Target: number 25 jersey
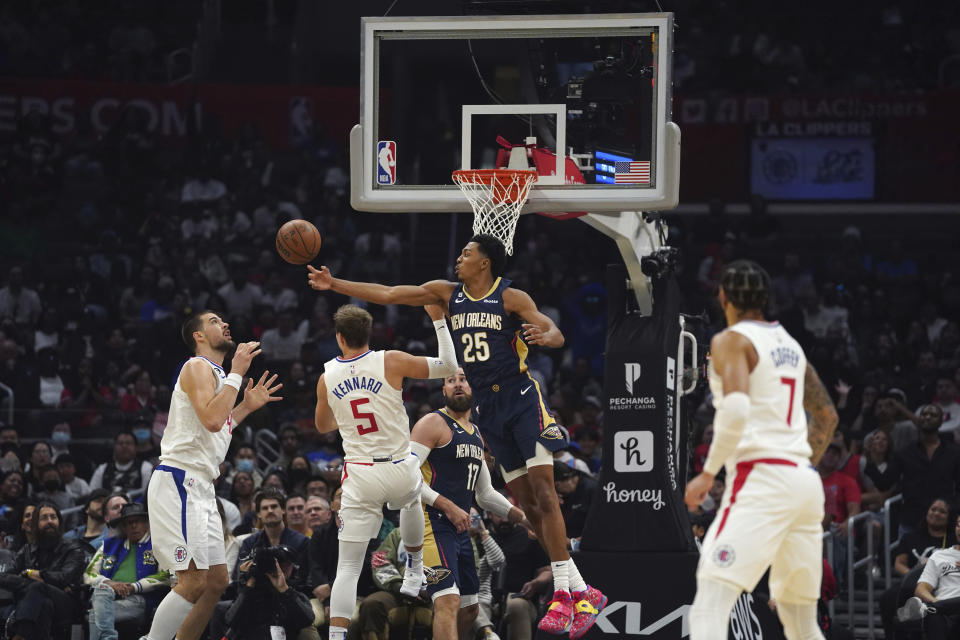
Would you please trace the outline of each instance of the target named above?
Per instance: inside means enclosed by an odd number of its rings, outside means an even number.
[[[749,376],[750,410],[745,428],[733,455],[727,462],[728,467],[737,462],[762,457],[782,457],[787,454],[800,462],[808,460],[812,453],[807,440],[807,421],[803,406],[804,382],[807,361],[801,346],[777,323],[743,320],[727,329],[747,338],[755,348],[758,358],[756,365]],[[711,362],[709,382],[716,408],[723,397],[722,379],[715,373]]]
[[[518,377],[527,371],[526,358],[529,349],[521,337],[521,321],[504,310],[503,293],[512,283],[509,279],[497,278],[488,292],[481,298],[471,298],[461,283],[455,288],[448,303],[454,343],[458,351],[458,359],[473,390],[480,393],[489,392],[492,386],[513,380],[529,382],[525,375],[522,381]]]
[[[338,425],[343,441],[346,461],[362,461],[370,458],[409,454],[409,418],[404,409],[401,391],[392,387],[386,379],[384,361],[385,351],[369,351],[349,359],[335,358],[325,363],[324,379],[327,390],[327,400]]]

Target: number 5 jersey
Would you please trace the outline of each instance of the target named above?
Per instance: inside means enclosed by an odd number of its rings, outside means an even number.
[[[409,453],[410,426],[408,416],[404,408],[401,391],[392,387],[386,379],[384,361],[385,351],[369,351],[349,359],[343,359],[339,356],[325,363],[325,373],[324,378],[327,389],[327,399],[339,427],[345,453],[345,461],[365,462],[373,458],[402,457]]]

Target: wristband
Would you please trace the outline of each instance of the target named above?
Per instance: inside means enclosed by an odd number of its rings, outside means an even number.
[[[433,325],[436,331],[437,330],[447,328],[446,319],[442,318],[437,320],[433,321]]]
[[[241,388],[243,377],[236,373],[230,373],[224,381],[224,384],[230,386],[234,388],[239,392]]]

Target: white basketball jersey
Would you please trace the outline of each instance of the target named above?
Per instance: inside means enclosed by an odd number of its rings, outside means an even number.
[[[167,425],[162,436],[160,462],[173,467],[189,469],[206,477],[213,481],[219,476],[219,465],[224,460],[232,438],[233,423],[229,417],[218,432],[212,432],[204,427],[181,384],[179,375],[172,395]],[[222,389],[226,375],[222,367],[201,356],[194,357],[208,364],[216,381],[216,394]]]
[[[342,437],[346,461],[367,459],[375,457],[400,456],[409,454],[410,429],[408,416],[404,408],[401,391],[391,387],[386,378],[384,364],[385,351],[368,351],[347,361],[338,357],[326,362],[324,378],[327,390],[327,399],[337,423]]]
[[[807,362],[801,346],[777,323],[741,321],[728,329],[746,337],[753,344],[758,357],[757,364],[749,376],[750,410],[746,426],[729,464],[762,457],[788,457],[796,459],[808,459],[813,453],[807,441],[807,421],[803,405],[804,383]],[[715,374],[711,362],[709,382],[714,398],[714,407],[718,406],[723,396],[722,380]]]

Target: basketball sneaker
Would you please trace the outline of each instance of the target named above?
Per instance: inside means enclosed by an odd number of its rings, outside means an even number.
[[[557,590],[554,595],[548,606],[547,612],[538,625],[538,629],[547,633],[555,635],[560,635],[569,631],[572,623],[573,603],[570,593],[566,591]]]
[[[932,613],[936,613],[937,609],[928,605],[918,597],[910,597],[898,611],[898,619],[902,622],[907,622],[921,619]]]
[[[586,590],[572,593],[572,599],[575,604],[573,618],[569,636],[573,640],[582,637],[593,625],[597,617],[608,602],[608,598],[597,589],[588,585]]]

